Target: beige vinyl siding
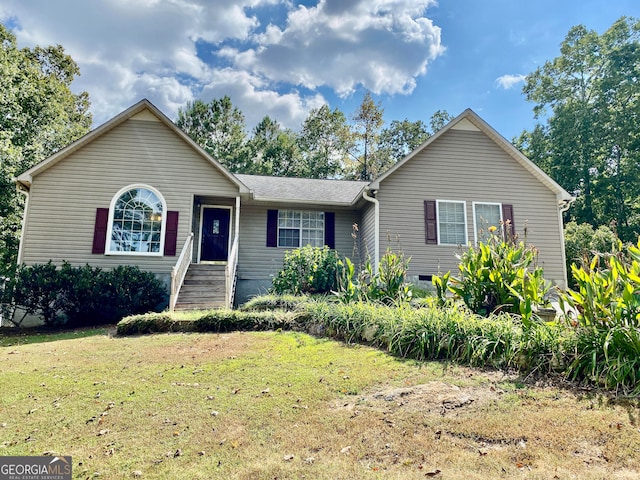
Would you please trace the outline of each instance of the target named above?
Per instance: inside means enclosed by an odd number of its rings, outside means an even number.
[[[309,208],[302,206],[296,207],[289,205],[266,205],[262,204],[258,205],[242,205],[240,219],[240,240],[238,266],[238,275],[241,280],[262,280],[271,278],[281,270],[284,252],[292,249],[280,247],[266,247],[267,213],[268,209],[289,210],[335,211],[335,248],[342,255],[351,257],[353,250],[352,225],[359,222],[360,218],[358,211]]]
[[[375,205],[368,201],[363,208],[362,217],[362,223],[360,226],[359,236],[360,242],[359,246],[360,248],[360,262],[365,263],[368,254],[373,260],[375,249]]]
[[[457,272],[456,247],[425,244],[424,200],[466,201],[467,237],[470,245],[474,240],[473,202],[492,202],[512,204],[514,209],[514,223],[521,240],[527,225],[527,243],[535,245],[540,251],[540,263],[544,268],[546,278],[560,285],[564,284],[564,265],[562,259],[562,242],[556,195],[552,192],[495,143],[481,132],[451,129],[383,181],[377,196],[380,202],[381,235],[388,231],[393,235],[399,234],[401,246],[407,256],[411,256],[410,275],[431,275],[450,270]],[[381,242],[381,250],[387,247]]]
[[[101,136],[38,175],[33,180],[30,196],[28,222],[24,233],[23,262],[29,264],[46,262],[50,259],[57,263],[66,260],[76,265],[90,264],[101,267],[111,267],[122,264],[134,264],[156,273],[168,273],[178,257],[161,257],[126,255],[107,255],[91,254],[96,208],[109,208],[113,197],[121,188],[133,184],[145,184],[156,188],[164,197],[168,210],[179,211],[178,254],[191,230],[193,194],[221,197],[236,197],[238,188],[188,144],[161,122],[130,119]]]

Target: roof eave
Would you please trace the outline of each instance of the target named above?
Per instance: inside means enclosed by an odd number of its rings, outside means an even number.
[[[304,205],[315,206],[323,206],[346,207],[352,207],[356,204],[360,194],[353,201],[349,202],[336,202],[317,200],[286,199],[279,198],[259,197],[255,197],[252,199],[256,202],[264,203],[281,204]]]

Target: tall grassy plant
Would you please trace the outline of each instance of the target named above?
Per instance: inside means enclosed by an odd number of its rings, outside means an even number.
[[[602,260],[600,255],[595,255],[588,266],[571,267],[577,290],[571,289],[560,297],[565,309],[575,312],[574,325],[579,336],[577,357],[570,367],[571,373],[575,378],[587,378],[602,383],[609,388],[632,392],[636,394],[640,393],[640,239],[637,246],[629,246],[618,254],[606,256],[605,268],[601,267]]]

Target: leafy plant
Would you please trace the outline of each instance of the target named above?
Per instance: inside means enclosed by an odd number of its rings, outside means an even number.
[[[340,264],[338,288],[335,293],[341,302],[346,303],[357,301],[381,302],[386,304],[405,303],[411,299],[412,293],[410,286],[405,280],[410,259],[405,259],[404,254],[395,252],[389,247],[379,263],[378,272],[374,272],[373,266],[369,258],[357,274],[355,266],[349,258],[345,258]]]
[[[572,265],[588,265],[591,259],[594,255],[599,254],[600,262],[603,262],[604,255],[617,252],[618,240],[614,232],[608,226],[599,226],[595,231],[592,225],[585,223],[579,224],[575,222],[568,222],[565,227],[564,234],[565,247],[567,271],[569,275],[569,284],[575,287],[576,285],[573,275]]]
[[[63,325],[67,326],[87,325],[114,322],[128,315],[160,310],[166,306],[167,293],[164,284],[151,273],[142,271],[136,266],[120,266],[108,271],[86,265],[81,267],[74,267],[65,261],[59,269],[51,261],[45,264],[19,267],[15,276],[9,283],[4,294],[3,304],[11,306],[7,310],[7,316],[16,326],[20,326],[28,315],[40,315],[46,325],[53,326]]]
[[[530,326],[537,309],[547,305],[546,296],[551,288],[551,283],[544,279],[542,268],[537,266],[537,249],[522,242],[508,241],[496,235],[494,229],[487,240],[479,243],[477,247],[472,246],[457,256],[460,261],[458,278],[448,273],[442,276],[436,276],[433,280],[441,305],[446,302],[445,294],[447,290],[452,292],[456,297],[461,299],[470,310],[485,317],[495,313],[503,312],[519,314],[525,326]]]
[[[577,357],[570,367],[570,372],[574,378],[588,378],[602,383],[609,388],[619,388],[639,393],[640,389],[640,240],[637,246],[630,246],[619,253],[606,256],[604,260],[605,267],[601,267],[602,261],[601,255],[595,255],[588,266],[573,266],[572,271],[577,286],[575,290],[569,290],[560,297],[564,309],[576,313],[572,323],[577,328],[578,338]]]
[[[273,292],[280,294],[289,293],[296,295],[307,293],[328,293],[337,289],[340,262],[340,258],[337,252],[326,247],[321,248],[308,245],[304,247],[285,252],[282,269],[273,280]]]

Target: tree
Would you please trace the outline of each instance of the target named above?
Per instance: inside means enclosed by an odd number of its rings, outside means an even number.
[[[357,170],[354,174],[362,180],[369,180],[377,176],[380,172],[385,170],[390,166],[391,162],[389,158],[382,155],[378,155],[377,149],[381,127],[384,123],[383,117],[384,111],[379,102],[377,105],[372,98],[370,92],[367,92],[357,110],[353,115],[352,118],[355,123],[355,135],[360,147],[360,151],[357,157]]]
[[[311,110],[303,124],[299,137],[299,145],[302,156],[298,176],[310,178],[333,178],[342,176],[345,165],[349,159],[349,154],[354,145],[354,140],[344,114],[338,109],[331,110],[326,104],[319,108]]]
[[[176,124],[207,152],[232,172],[237,173],[249,173],[252,167],[248,153],[247,139],[244,115],[238,108],[233,106],[231,100],[227,95],[220,99],[213,99],[208,104],[200,100],[188,103],[184,109],[179,109]]]
[[[444,127],[449,122],[455,118],[445,110],[438,110],[430,117],[430,123],[431,133],[434,134]]]
[[[60,45],[18,49],[15,35],[0,23],[0,276],[10,276],[15,271],[22,213],[24,208],[22,195],[18,194],[11,179],[85,134],[91,126],[92,117],[89,111],[89,99],[87,91],[75,95],[71,90],[71,83],[80,73],[78,66]]]
[[[537,125],[532,132],[524,132],[518,141],[530,158],[548,173],[566,189],[577,196],[576,204],[570,211],[571,219],[596,225],[615,224],[621,239],[630,240],[637,236],[640,227],[637,221],[640,209],[636,199],[640,189],[640,179],[636,173],[640,159],[640,146],[638,128],[640,116],[640,22],[623,16],[601,35],[582,26],[572,27],[561,45],[560,56],[548,62],[527,76],[523,92],[528,100],[535,103],[534,112],[536,119],[546,119],[545,124]]]
[[[406,119],[401,121],[393,120],[388,127],[383,129],[380,136],[379,151],[389,158],[392,163],[395,163],[401,159],[420,145],[429,138],[430,134],[425,124],[420,120],[413,122]]]
[[[281,129],[280,124],[266,115],[261,122],[254,128],[252,137],[249,142],[249,147],[251,158],[251,167],[247,173],[280,176],[297,176],[301,159],[296,134],[289,129]]]

